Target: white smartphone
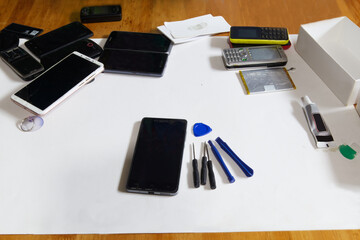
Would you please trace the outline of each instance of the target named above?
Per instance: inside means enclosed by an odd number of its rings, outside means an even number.
[[[17,104],[36,115],[44,115],[65,99],[84,85],[92,80],[98,74],[104,70],[103,64],[78,52],[73,52],[43,73],[30,83],[17,92],[12,95],[11,99]]]

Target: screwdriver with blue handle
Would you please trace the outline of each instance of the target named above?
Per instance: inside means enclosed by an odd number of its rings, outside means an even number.
[[[195,156],[195,150],[194,143],[192,144],[193,152],[193,158],[192,162],[193,170],[193,177],[194,187],[197,188],[200,186],[199,179],[198,162]]]
[[[235,181],[235,179],[231,174],[222,158],[220,154],[214,145],[211,141],[210,139],[208,142],[214,155],[223,169],[230,183],[234,183]]]

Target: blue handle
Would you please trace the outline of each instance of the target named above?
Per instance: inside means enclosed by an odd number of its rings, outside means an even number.
[[[208,142],[210,146],[213,153],[223,169],[225,173],[226,174],[229,181],[231,183],[235,182],[235,180],[233,176],[231,174],[223,160],[220,154],[216,148],[210,140]]]
[[[230,156],[241,169],[245,174],[248,177],[254,176],[253,175],[254,172],[253,169],[243,162],[230,148],[219,136],[215,141],[216,141],[223,150]]]

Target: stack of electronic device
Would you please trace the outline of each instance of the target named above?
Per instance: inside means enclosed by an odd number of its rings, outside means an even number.
[[[231,70],[240,70],[240,76],[244,84],[247,94],[283,90],[296,88],[285,68],[278,68],[287,64],[288,60],[284,50],[291,46],[287,29],[285,28],[259,27],[231,27],[230,32],[230,47],[232,48],[223,49],[222,56],[226,69]]]
[[[99,61],[103,63],[105,68],[105,72],[133,74],[161,77],[164,72],[169,54],[172,47],[172,42],[164,36],[160,34],[117,31],[113,31],[109,36],[104,46],[104,50],[99,59]]]
[[[23,49],[19,47],[19,38],[31,39],[35,37],[44,30],[27,26],[15,23],[13,23],[1,30],[0,35],[0,55],[4,62],[8,64],[19,76],[25,80],[30,80],[42,72],[44,69],[42,65],[32,57]]]
[[[93,80],[95,76],[103,71],[103,64],[93,59],[101,54],[102,48],[88,38],[94,35],[92,32],[79,22],[73,22],[42,35],[32,38],[24,44],[38,59],[34,57],[24,49],[16,46],[15,48],[1,52],[1,57],[20,77],[26,81],[34,80],[12,95],[11,99],[17,104],[36,115],[44,115],[73,93],[89,82]]]
[[[24,49],[17,46],[14,48],[1,52],[1,57],[23,80],[28,81],[32,80],[45,70],[49,68],[73,52],[77,51],[92,58],[98,57],[102,53],[102,48],[88,38],[93,36],[93,32],[79,22],[73,22],[42,35],[32,38],[25,43],[25,45],[40,61],[40,63]],[[27,28],[30,28],[32,32],[36,29],[37,33],[42,31],[41,29],[37,29],[17,24],[15,26],[23,28],[25,32],[28,32]]]
[[[73,22],[42,35],[25,42],[25,46],[37,57],[40,59],[41,63],[46,69],[52,66],[71,53],[77,51],[87,56],[94,58],[99,56],[102,51],[101,47],[94,42],[89,39],[89,37],[93,36],[93,32],[79,22]]]
[[[287,62],[287,58],[285,53],[283,50],[283,46],[287,46],[290,44],[287,28],[249,27],[231,27],[230,32],[230,44],[231,48],[223,50],[223,58],[226,69],[236,69],[246,67],[257,67],[262,66],[266,67],[279,66],[284,66]]]

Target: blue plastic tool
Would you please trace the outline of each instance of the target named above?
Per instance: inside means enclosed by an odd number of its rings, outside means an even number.
[[[225,173],[226,174],[229,181],[231,183],[235,182],[235,179],[231,174],[223,160],[220,154],[212,142],[209,140],[208,142],[210,146],[213,153],[223,169]]]
[[[203,123],[195,123],[193,127],[193,131],[195,136],[198,137],[203,136],[207,134],[213,130],[207,125]]]
[[[253,176],[254,170],[251,168],[240,159],[230,148],[219,136],[215,141],[216,141],[223,150],[230,156],[241,169],[245,174],[248,178],[249,177]]]

